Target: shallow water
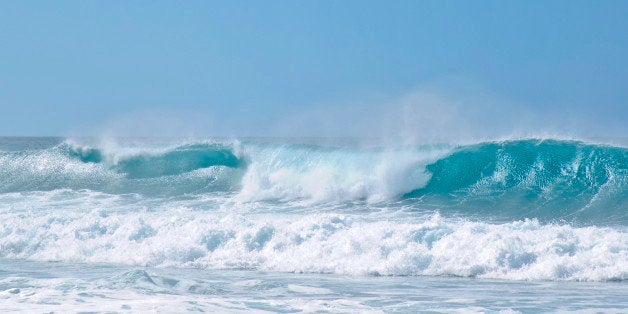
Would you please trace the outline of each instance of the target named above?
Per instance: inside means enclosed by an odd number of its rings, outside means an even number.
[[[40,262],[2,259],[0,263],[0,297],[5,311],[62,312],[133,312],[156,311],[172,312],[191,311],[236,312],[261,311],[290,313],[303,311],[310,312],[468,312],[553,312],[580,311],[623,312],[628,306],[628,286],[620,282],[553,282],[549,281],[527,282],[446,277],[417,276],[391,277],[340,276],[331,274],[304,274],[235,270],[190,269],[186,268],[142,268],[108,264],[91,264],[56,262]]]

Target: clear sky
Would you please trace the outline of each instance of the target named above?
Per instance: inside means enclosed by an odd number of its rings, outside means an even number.
[[[567,114],[571,119],[544,119],[544,125],[560,130],[562,124],[579,125],[592,135],[628,136],[628,1],[569,1],[136,1],[0,1],[0,135],[40,135],[95,134],[106,128],[133,129],[135,123],[143,133],[161,135],[179,129],[212,135],[262,135],[289,134],[293,128],[296,135],[335,135],[310,125],[307,133],[287,120],[322,122],[320,112],[342,112],[343,119],[330,120],[331,129],[339,123],[351,124],[351,115],[365,117],[365,111],[384,112],[388,106],[413,100],[438,98],[418,115],[441,114],[438,103],[453,103],[466,108],[516,108],[515,112],[538,116]],[[374,120],[364,118],[361,123],[366,126]]]

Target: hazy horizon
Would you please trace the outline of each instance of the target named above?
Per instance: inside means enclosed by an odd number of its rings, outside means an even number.
[[[259,136],[282,137],[386,137],[428,141],[465,137],[494,138],[520,134],[555,134],[578,138],[627,136],[628,64],[624,57],[628,51],[628,20],[624,19],[628,4],[621,2],[554,1],[545,3],[484,1],[475,3],[430,1],[370,2],[319,2],[209,3],[198,1],[179,3],[159,1],[141,5],[123,2],[96,3],[65,1],[51,3],[24,1],[0,3],[0,69],[0,136],[185,136],[226,137]]]

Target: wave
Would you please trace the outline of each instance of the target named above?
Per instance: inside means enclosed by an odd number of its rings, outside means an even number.
[[[244,147],[243,152],[249,156],[250,161],[246,173],[243,177],[237,199],[244,201],[275,200],[286,201],[301,201],[307,204],[316,203],[335,203],[360,200],[370,203],[393,200],[400,197],[406,192],[424,185],[429,179],[429,175],[425,170],[425,165],[436,160],[449,150],[445,147],[419,147],[388,149],[379,148],[325,147],[313,145],[250,145]]]
[[[66,141],[51,148],[35,150],[0,152],[0,192],[41,191],[60,189],[88,189],[112,193],[138,193],[150,195],[176,195],[184,193],[200,193],[218,190],[226,190],[235,185],[230,181],[239,179],[238,171],[244,162],[235,155],[229,147],[221,144],[194,144],[155,148],[122,148],[109,150],[80,145]]]
[[[628,148],[572,141],[532,140],[489,142],[463,146],[439,145],[395,148],[267,143],[253,141],[129,147],[94,147],[65,142],[47,149],[0,152],[0,192],[41,191],[67,188],[76,190],[87,189],[110,193],[138,193],[148,195],[165,195],[200,194],[220,191],[232,193],[237,202],[294,202],[304,204],[359,202],[370,204],[400,202],[410,207],[509,220],[535,217],[544,221],[558,220],[624,224],[628,222]]]
[[[603,217],[608,222],[628,222],[628,148],[587,144],[579,142],[548,140],[522,140],[497,143],[485,143],[462,147],[447,156],[425,167],[432,177],[426,185],[405,195],[405,197],[417,199],[424,204],[436,204],[446,209],[461,209],[468,213],[470,209],[481,216],[489,213],[496,215],[561,219],[569,220],[577,217],[586,220]]]
[[[141,152],[127,156],[112,156],[108,158],[105,153],[98,149],[88,147],[68,145],[67,144],[60,147],[69,157],[78,159],[85,163],[101,163],[106,162],[112,165],[110,169],[123,174],[128,178],[151,178],[176,175],[204,168],[215,166],[223,166],[233,168],[238,168],[243,163],[229,148],[219,144],[197,144],[177,146],[173,149],[160,152]]]
[[[86,210],[66,211],[55,210],[35,213],[3,212],[4,229],[0,235],[0,257],[14,259],[49,260],[96,263],[113,263],[144,266],[193,267],[219,269],[251,269],[301,273],[306,272],[360,275],[439,276],[455,276],[517,280],[623,281],[628,279],[628,238],[626,233],[611,228],[595,227],[578,228],[567,225],[541,224],[535,219],[499,224],[446,219],[437,215],[425,220],[408,221],[401,219],[365,220],[359,217],[336,214],[312,214],[295,217],[285,216],[264,216],[206,213],[181,207],[167,209],[167,215],[160,209],[148,212]]]

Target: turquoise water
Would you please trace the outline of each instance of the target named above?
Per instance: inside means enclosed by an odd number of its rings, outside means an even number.
[[[522,312],[590,310],[612,312],[626,312],[628,289],[628,150],[623,145],[552,139],[524,139],[466,144],[387,146],[344,139],[243,139],[239,140],[0,138],[0,296],[7,310],[66,311],[209,311],[334,312],[499,311]]]

